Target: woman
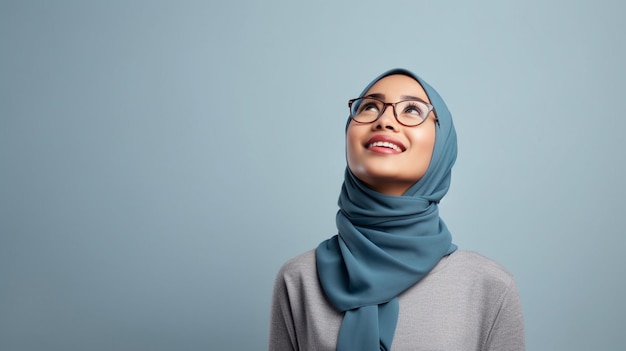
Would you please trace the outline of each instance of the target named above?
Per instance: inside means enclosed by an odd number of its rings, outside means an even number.
[[[496,263],[475,253],[459,250],[452,242],[450,233],[438,213],[438,204],[449,188],[451,169],[456,157],[456,136],[450,113],[438,93],[417,76],[403,69],[394,69],[381,75],[366,87],[360,97],[349,101],[350,113],[346,134],[347,169],[339,200],[337,219],[338,234],[320,244],[317,249],[293,258],[282,267],[275,282],[271,316],[269,350],[338,350],[342,351],[419,350],[524,350],[524,334],[520,301],[513,277]]]

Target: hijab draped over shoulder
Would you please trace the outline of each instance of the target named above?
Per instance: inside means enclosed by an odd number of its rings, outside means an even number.
[[[384,73],[372,81],[362,92],[361,97],[379,80],[389,75],[400,74],[412,77],[422,86],[434,108],[438,121],[432,159],[424,176],[400,196],[382,194],[370,189],[346,168],[344,181],[338,202],[339,208],[336,218],[338,234],[322,242],[316,250],[318,276],[325,294],[334,307],[344,314],[338,337],[337,351],[369,351],[390,350],[398,318],[398,295],[421,280],[445,256],[456,250],[449,231],[439,215],[438,204],[449,189],[452,168],[457,154],[456,135],[451,116],[444,102],[437,92],[419,77],[405,69],[394,69]]]

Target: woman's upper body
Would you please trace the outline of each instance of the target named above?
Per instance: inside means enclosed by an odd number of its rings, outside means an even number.
[[[524,333],[521,307],[514,280],[511,275],[496,263],[474,252],[458,250],[443,258],[420,282],[399,295],[399,315],[391,350],[396,351],[439,350],[512,351],[524,350]],[[269,350],[276,351],[314,350],[321,351],[336,349],[338,333],[343,317],[327,300],[317,277],[315,252],[309,251],[286,262],[278,274],[274,287],[270,329]]]
[[[465,253],[454,254],[456,249],[450,232],[439,215],[438,205],[449,189],[452,167],[457,155],[456,134],[450,112],[437,92],[420,78],[405,69],[395,69],[382,74],[369,84],[357,98],[349,101],[350,115],[346,130],[346,153],[348,166],[339,198],[336,222],[338,234],[320,243],[313,257],[309,254],[287,264],[277,279],[273,308],[270,351],[290,344],[294,349],[306,350],[335,349],[339,351],[387,351],[392,349],[448,349],[481,350],[486,349],[523,350],[523,325],[520,318],[506,318],[516,326],[501,326],[498,312],[504,299],[518,308],[519,302],[512,278],[500,269],[483,269],[482,265],[495,267],[493,263]],[[432,328],[441,332],[432,334]]]

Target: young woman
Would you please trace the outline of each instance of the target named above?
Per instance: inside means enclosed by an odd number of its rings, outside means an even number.
[[[339,200],[339,210],[336,218],[338,234],[320,244],[318,248],[291,259],[282,267],[275,282],[271,314],[269,350],[313,350],[368,351],[391,350],[525,350],[521,305],[513,277],[496,263],[473,252],[458,250],[452,242],[450,233],[438,213],[438,204],[449,188],[451,171],[457,153],[456,136],[450,113],[438,93],[413,73],[402,69],[394,69],[381,75],[366,87],[360,97],[349,101],[350,113],[346,134],[347,169]]]

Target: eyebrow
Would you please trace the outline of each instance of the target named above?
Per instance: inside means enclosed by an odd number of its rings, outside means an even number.
[[[403,95],[399,98],[401,98],[401,101],[409,100],[413,100],[417,101],[426,102],[426,101],[418,97],[407,95]],[[373,93],[375,94],[369,94],[366,96],[364,97],[370,97],[379,99],[384,100],[386,95],[378,93]]]

